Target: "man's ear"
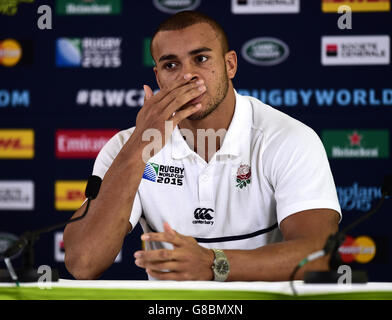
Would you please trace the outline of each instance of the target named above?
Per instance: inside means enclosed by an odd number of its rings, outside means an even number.
[[[158,75],[158,71],[156,66],[154,66],[153,69],[155,75],[156,81],[158,85],[158,86],[161,90],[161,87]]]
[[[235,76],[237,69],[237,55],[235,51],[233,49],[225,54],[225,59],[227,75],[229,79],[233,79]]]

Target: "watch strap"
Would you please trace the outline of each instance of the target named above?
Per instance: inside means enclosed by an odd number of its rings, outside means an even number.
[[[214,252],[215,258],[212,267],[214,275],[214,281],[218,281],[222,282],[226,280],[228,276],[230,270],[230,266],[227,258],[223,250],[219,249],[210,249]],[[225,271],[223,273],[222,268],[222,263],[225,267]]]

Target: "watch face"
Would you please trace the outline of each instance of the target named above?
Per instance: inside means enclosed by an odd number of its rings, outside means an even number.
[[[217,261],[216,267],[215,269],[218,274],[224,275],[228,273],[229,271],[229,266],[226,260],[221,260]]]

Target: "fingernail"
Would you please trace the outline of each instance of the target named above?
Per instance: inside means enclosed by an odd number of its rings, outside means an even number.
[[[150,238],[150,236],[148,235],[142,235],[141,238],[143,240],[149,240]]]
[[[206,90],[206,86],[203,85],[198,88],[200,92],[201,91],[202,91]]]
[[[140,252],[136,252],[134,255],[135,258],[140,258],[142,255],[142,253]]]
[[[196,105],[195,108],[199,109],[199,107],[200,109],[202,105],[200,103]]]
[[[184,75],[184,79],[187,80],[191,78],[193,76],[189,73]]]
[[[204,81],[203,80],[199,80],[195,82],[197,83],[196,84],[200,85],[204,83]]]

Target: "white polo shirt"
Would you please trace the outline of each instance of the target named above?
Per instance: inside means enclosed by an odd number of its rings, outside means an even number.
[[[335,186],[324,147],[316,133],[311,128],[252,97],[242,96],[236,93],[236,102],[234,115],[221,147],[208,163],[192,150],[182,136],[177,126],[167,144],[154,156],[148,162],[136,196],[130,218],[130,223],[134,226],[140,221],[144,232],[163,231],[163,222],[168,222],[177,232],[196,238],[200,245],[209,248],[234,249],[252,249],[282,240],[279,224],[289,215],[305,210],[319,208],[329,208],[341,213]],[[110,165],[122,147],[126,143],[135,128],[118,132],[103,148],[99,154],[94,165],[93,174],[103,178]],[[153,243],[152,248],[173,248],[167,243]]]

